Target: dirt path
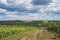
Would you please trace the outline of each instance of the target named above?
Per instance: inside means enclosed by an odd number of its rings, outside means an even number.
[[[25,34],[22,38],[18,38],[15,40],[58,40],[56,39],[51,39],[56,37],[55,36],[55,35],[51,33],[47,32],[49,31],[43,30],[39,30]],[[53,35],[53,36],[52,37],[52,35]]]

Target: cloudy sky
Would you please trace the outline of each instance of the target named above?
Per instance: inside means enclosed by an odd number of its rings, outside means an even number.
[[[0,20],[60,20],[60,0],[0,0]]]

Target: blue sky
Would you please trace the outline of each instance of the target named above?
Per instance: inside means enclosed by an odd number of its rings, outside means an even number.
[[[0,20],[60,20],[60,0],[0,0]]]

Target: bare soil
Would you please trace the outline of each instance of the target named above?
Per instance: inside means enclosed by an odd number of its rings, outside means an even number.
[[[46,30],[37,30],[35,31],[26,33],[26,34],[21,37],[18,37],[14,40],[60,40],[56,38],[58,37],[54,36],[57,34],[50,32],[49,32]]]

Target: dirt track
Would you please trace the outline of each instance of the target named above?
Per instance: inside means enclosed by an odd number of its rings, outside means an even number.
[[[44,30],[39,30],[25,34],[23,37],[19,38],[15,39],[17,40],[58,40],[56,39],[54,34],[48,33],[48,31]],[[52,37],[52,35],[53,35],[53,36]],[[53,38],[55,39],[52,39]]]

